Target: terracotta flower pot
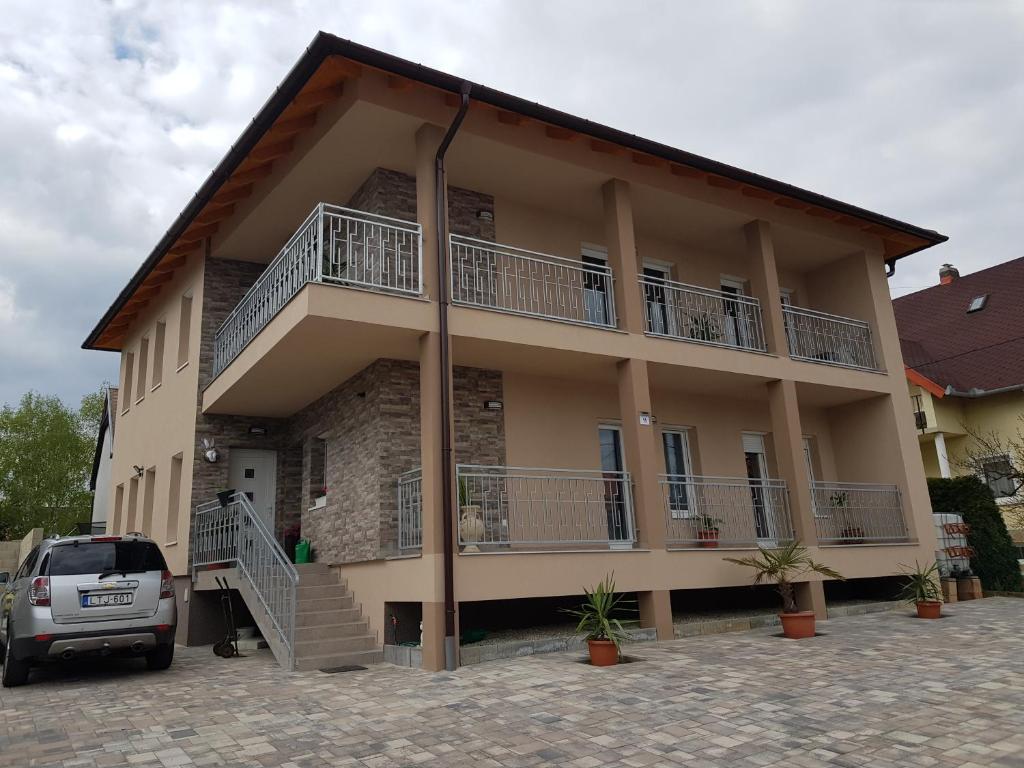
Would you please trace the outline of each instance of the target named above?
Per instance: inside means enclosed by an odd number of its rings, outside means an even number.
[[[717,548],[719,545],[719,532],[716,530],[698,530],[697,533],[698,546],[702,548]]]
[[[801,611],[793,613],[784,613],[780,614],[784,635],[790,639],[803,639],[815,636],[815,615],[813,611]]]
[[[607,640],[588,640],[588,645],[591,664],[594,666],[611,666],[618,664],[618,650],[614,642]]]
[[[918,618],[925,619],[937,619],[941,617],[941,611],[942,603],[939,601],[922,601],[916,603]]]

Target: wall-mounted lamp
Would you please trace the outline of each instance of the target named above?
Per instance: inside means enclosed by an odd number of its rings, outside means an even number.
[[[478,220],[490,222],[494,222],[494,212],[487,210],[481,210],[477,212],[477,216]]]
[[[219,458],[219,453],[214,446],[214,441],[209,438],[203,438],[202,442],[204,450],[204,456],[209,463],[216,463]]]
[[[484,402],[484,406],[485,410],[498,411],[503,410],[503,401],[499,400],[489,400]]]
[[[259,436],[265,436],[267,433],[267,427],[260,425],[251,425],[248,430],[249,434]]]
[[[135,471],[136,477],[141,477],[144,473],[144,467],[137,465],[133,465],[133,470]]]

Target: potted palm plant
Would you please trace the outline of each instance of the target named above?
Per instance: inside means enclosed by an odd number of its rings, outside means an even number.
[[[621,595],[616,594],[614,574],[609,574],[591,592],[584,587],[585,601],[576,609],[564,609],[564,612],[576,618],[578,622],[575,632],[587,640],[591,665],[597,666],[610,666],[618,663],[621,655],[621,644],[629,637],[623,623],[636,623],[635,620],[617,618],[616,614],[627,613],[634,609],[626,607],[629,602]]]
[[[942,595],[937,581],[938,575],[938,564],[934,562],[929,567],[923,567],[915,561],[914,570],[902,565],[901,575],[905,576],[907,581],[899,597],[916,606],[918,617],[924,619],[937,619],[941,617]]]
[[[791,639],[800,639],[815,636],[815,615],[813,611],[800,611],[796,603],[794,582],[798,577],[811,573],[816,573],[829,578],[844,580],[836,570],[812,560],[805,548],[797,540],[776,549],[761,548],[757,555],[740,558],[724,558],[728,562],[751,568],[755,572],[754,583],[774,582],[783,603],[783,610],[780,616],[785,636]]]
[[[719,544],[719,524],[723,521],[705,514],[700,514],[694,520],[696,528],[696,537],[698,542],[698,546],[704,548],[717,548]]]

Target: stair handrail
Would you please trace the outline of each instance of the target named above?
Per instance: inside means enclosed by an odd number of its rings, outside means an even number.
[[[231,501],[237,503],[240,511],[238,530],[237,563],[239,575],[246,580],[270,619],[287,654],[283,664],[289,670],[295,670],[295,634],[297,595],[299,576],[297,570],[271,532],[257,514],[247,496],[240,491],[232,495]]]

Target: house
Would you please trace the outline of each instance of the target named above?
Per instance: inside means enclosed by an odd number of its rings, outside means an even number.
[[[1024,548],[1024,519],[1019,508],[1019,464],[1024,448],[1019,434],[1024,428],[1024,339],[1020,332],[1024,324],[1024,258],[1016,259],[962,277],[953,265],[943,265],[938,285],[893,300],[907,379],[926,476],[945,477],[975,473],[985,480],[1002,509],[1013,539]]]
[[[108,512],[111,503],[110,490],[113,455],[113,437],[117,410],[118,388],[108,386],[106,389],[97,437],[89,487],[93,494],[93,502],[91,520],[93,531],[105,531]]]
[[[723,560],[723,549],[751,549],[797,538],[851,579],[884,579],[903,563],[930,559],[936,546],[886,278],[904,257],[944,240],[945,236],[771,179],[609,128],[321,33],[100,319],[83,346],[121,354],[120,409],[114,443],[109,531],[143,530],[160,541],[179,584],[181,640],[207,643],[222,630],[206,566],[234,565],[239,593],[285,666],[318,667],[378,658],[384,643],[422,640],[422,665],[435,670],[457,664],[460,620],[484,610],[527,617],[553,598],[576,595],[614,570],[620,588],[637,596],[642,624],[664,639],[672,636],[672,609],[696,590],[749,584],[748,572]],[[827,589],[817,577],[797,585],[801,604],[823,615]],[[298,532],[312,544],[314,564],[291,566],[288,555]]]

